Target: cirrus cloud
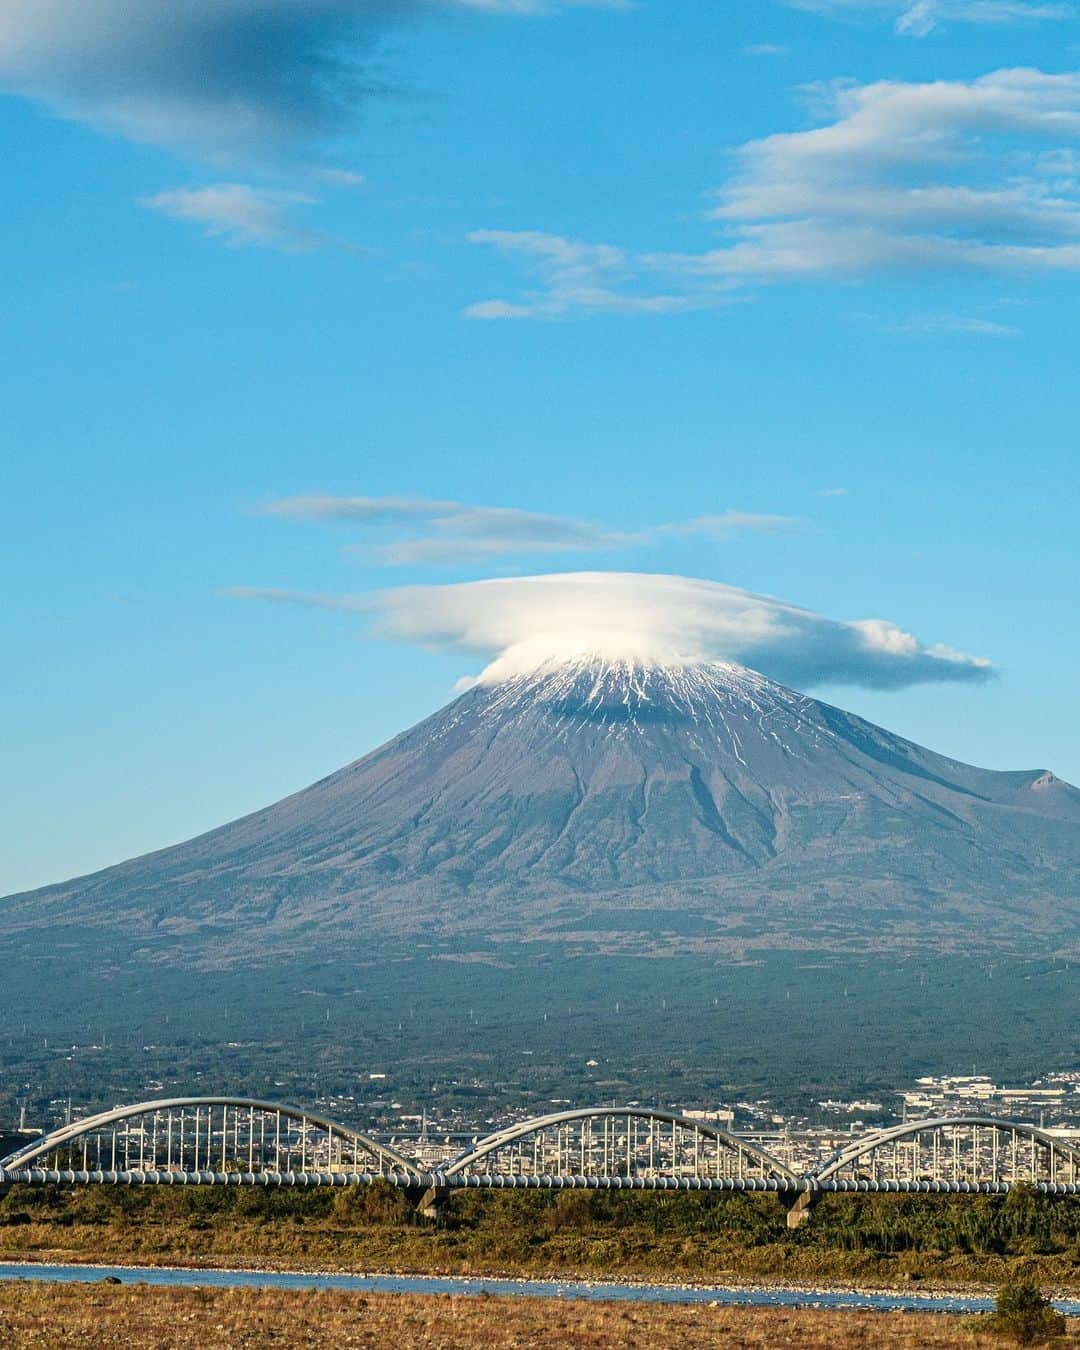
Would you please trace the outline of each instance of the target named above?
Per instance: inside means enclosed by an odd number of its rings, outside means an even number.
[[[716,582],[671,575],[595,572],[498,579],[442,586],[409,586],[358,596],[314,595],[262,588],[234,588],[235,597],[337,610],[367,616],[376,634],[428,647],[455,650],[491,661],[483,678],[498,679],[559,657],[595,654],[613,659],[666,662],[717,660],[737,662],[799,689],[835,684],[894,690],[921,683],[985,681],[993,676],[991,663],[940,644],[926,644],[895,623],[882,619],[837,621],[776,598]]]

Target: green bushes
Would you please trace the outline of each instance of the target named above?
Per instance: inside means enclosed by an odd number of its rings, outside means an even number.
[[[1063,1335],[1066,1329],[1066,1320],[1048,1301],[1034,1281],[1024,1278],[1018,1278],[1003,1285],[997,1297],[995,1312],[973,1324],[977,1330],[990,1330],[1012,1338],[1018,1345],[1033,1345],[1042,1344]]]
[[[341,1190],[334,1193],[330,1212],[336,1221],[355,1227],[376,1226],[403,1226],[415,1221],[415,1212],[411,1207],[406,1194],[383,1181],[378,1181],[368,1187],[355,1187]]]

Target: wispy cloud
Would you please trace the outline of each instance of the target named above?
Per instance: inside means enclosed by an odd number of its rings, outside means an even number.
[[[201,225],[206,236],[220,238],[229,244],[268,247],[290,252],[308,251],[330,242],[330,237],[318,231],[305,228],[295,221],[292,213],[295,208],[313,205],[316,199],[306,194],[264,189],[237,183],[220,183],[198,188],[180,188],[164,191],[141,200],[139,205],[179,220]]]
[[[969,81],[837,83],[807,90],[822,125],[750,141],[739,150],[737,172],[713,196],[708,215],[722,235],[716,247],[703,252],[636,252],[531,232],[479,231],[470,240],[519,254],[540,287],[516,298],[484,301],[479,317],[546,317],[574,312],[667,312],[729,301],[734,287],[817,278],[855,280],[875,275],[1058,273],[1080,270],[1080,181],[1075,144],[1080,138],[1080,74],[1053,75],[1030,69],[1006,69]]]
[[[635,531],[620,531],[577,518],[511,508],[476,506],[457,502],[416,498],[377,498],[312,495],[271,502],[262,508],[264,513],[287,519],[396,529],[400,536],[376,549],[375,557],[387,564],[446,564],[509,556],[614,551],[655,544],[667,537],[698,537],[721,540],[743,532],[773,534],[793,528],[800,522],[788,516],[730,510],[677,523],[656,525]]]
[[[326,608],[368,616],[379,634],[430,647],[444,647],[496,660],[487,677],[498,678],[552,657],[590,652],[623,659],[692,660],[708,659],[736,661],[797,688],[844,684],[891,690],[928,682],[981,682],[993,677],[992,664],[939,644],[927,644],[887,620],[837,621],[778,599],[718,583],[676,576],[623,573],[583,573],[502,579],[454,585],[406,587],[359,596],[326,596],[247,587],[230,592],[239,598]]]
[[[942,313],[914,317],[892,326],[892,331],[912,335],[963,335],[981,337],[1018,337],[1021,331],[1016,327],[982,317],[955,313]]]
[[[358,187],[364,184],[366,180],[365,175],[347,169],[332,167],[316,167],[312,172],[314,177],[324,183],[334,187]]]
[[[794,7],[833,16],[861,13],[879,14],[892,20],[897,34],[913,37],[926,37],[943,24],[956,23],[983,25],[999,25],[1067,20],[1077,13],[1072,3],[1043,3],[1038,0],[788,0]]]
[[[661,293],[641,287],[643,264],[639,257],[621,248],[572,241],[558,235],[534,231],[486,230],[473,231],[468,237],[470,243],[494,247],[502,253],[523,259],[540,284],[516,300],[494,299],[474,303],[465,310],[465,317],[476,320],[535,319],[559,319],[574,313],[665,314],[702,306],[702,296],[684,293]]]
[[[696,536],[721,538],[740,532],[771,534],[785,533],[800,523],[795,517],[774,514],[752,513],[729,509],[720,514],[697,517],[684,523],[659,526],[652,531],[653,535]]]

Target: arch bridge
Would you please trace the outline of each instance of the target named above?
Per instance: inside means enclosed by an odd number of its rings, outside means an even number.
[[[187,1097],[149,1101],[121,1107],[66,1124],[0,1159],[0,1175],[38,1172],[91,1174],[96,1181],[119,1174],[192,1178],[195,1184],[214,1184],[220,1177],[289,1176],[325,1173],[416,1174],[416,1169],[397,1151],[352,1128],[305,1109],[274,1102],[238,1097]]]
[[[1025,1123],[978,1116],[923,1119],[853,1137],[828,1157],[796,1163],[792,1141],[782,1139],[775,1155],[752,1140],[706,1121],[642,1107],[597,1107],[550,1114],[519,1122],[478,1138],[454,1156],[423,1143],[394,1146],[305,1108],[239,1097],[177,1097],[120,1107],[61,1126],[0,1160],[0,1184],[45,1185],[122,1184],[139,1185],[350,1186],[383,1182],[416,1194],[429,1212],[438,1199],[457,1189],[578,1189],[776,1193],[789,1209],[789,1222],[798,1223],[824,1194],[876,1192],[1004,1194],[1021,1185],[1045,1194],[1080,1196],[1080,1143]]]
[[[822,1162],[812,1174],[821,1187],[831,1183],[833,1189],[868,1186],[888,1190],[903,1182],[908,1189],[961,1188],[965,1187],[1010,1188],[1020,1184],[1048,1187],[1076,1187],[1080,1170],[1080,1139],[1074,1142],[1027,1124],[976,1115],[916,1120],[854,1138]]]
[[[588,1178],[617,1177],[626,1181],[653,1178],[774,1182],[783,1187],[798,1180],[792,1169],[752,1142],[704,1121],[650,1108],[617,1107],[567,1111],[519,1122],[477,1141],[444,1168],[447,1178],[484,1176]]]

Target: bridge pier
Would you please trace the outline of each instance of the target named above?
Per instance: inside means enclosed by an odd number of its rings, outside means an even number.
[[[437,1220],[443,1207],[449,1196],[448,1188],[431,1185],[416,1198],[416,1211],[420,1217],[433,1222]],[[410,1198],[414,1197],[416,1193],[410,1193]]]
[[[779,1197],[787,1212],[787,1227],[792,1230],[797,1229],[810,1221],[813,1212],[821,1198],[821,1193],[816,1190],[804,1190],[793,1195],[789,1193],[780,1193]]]

